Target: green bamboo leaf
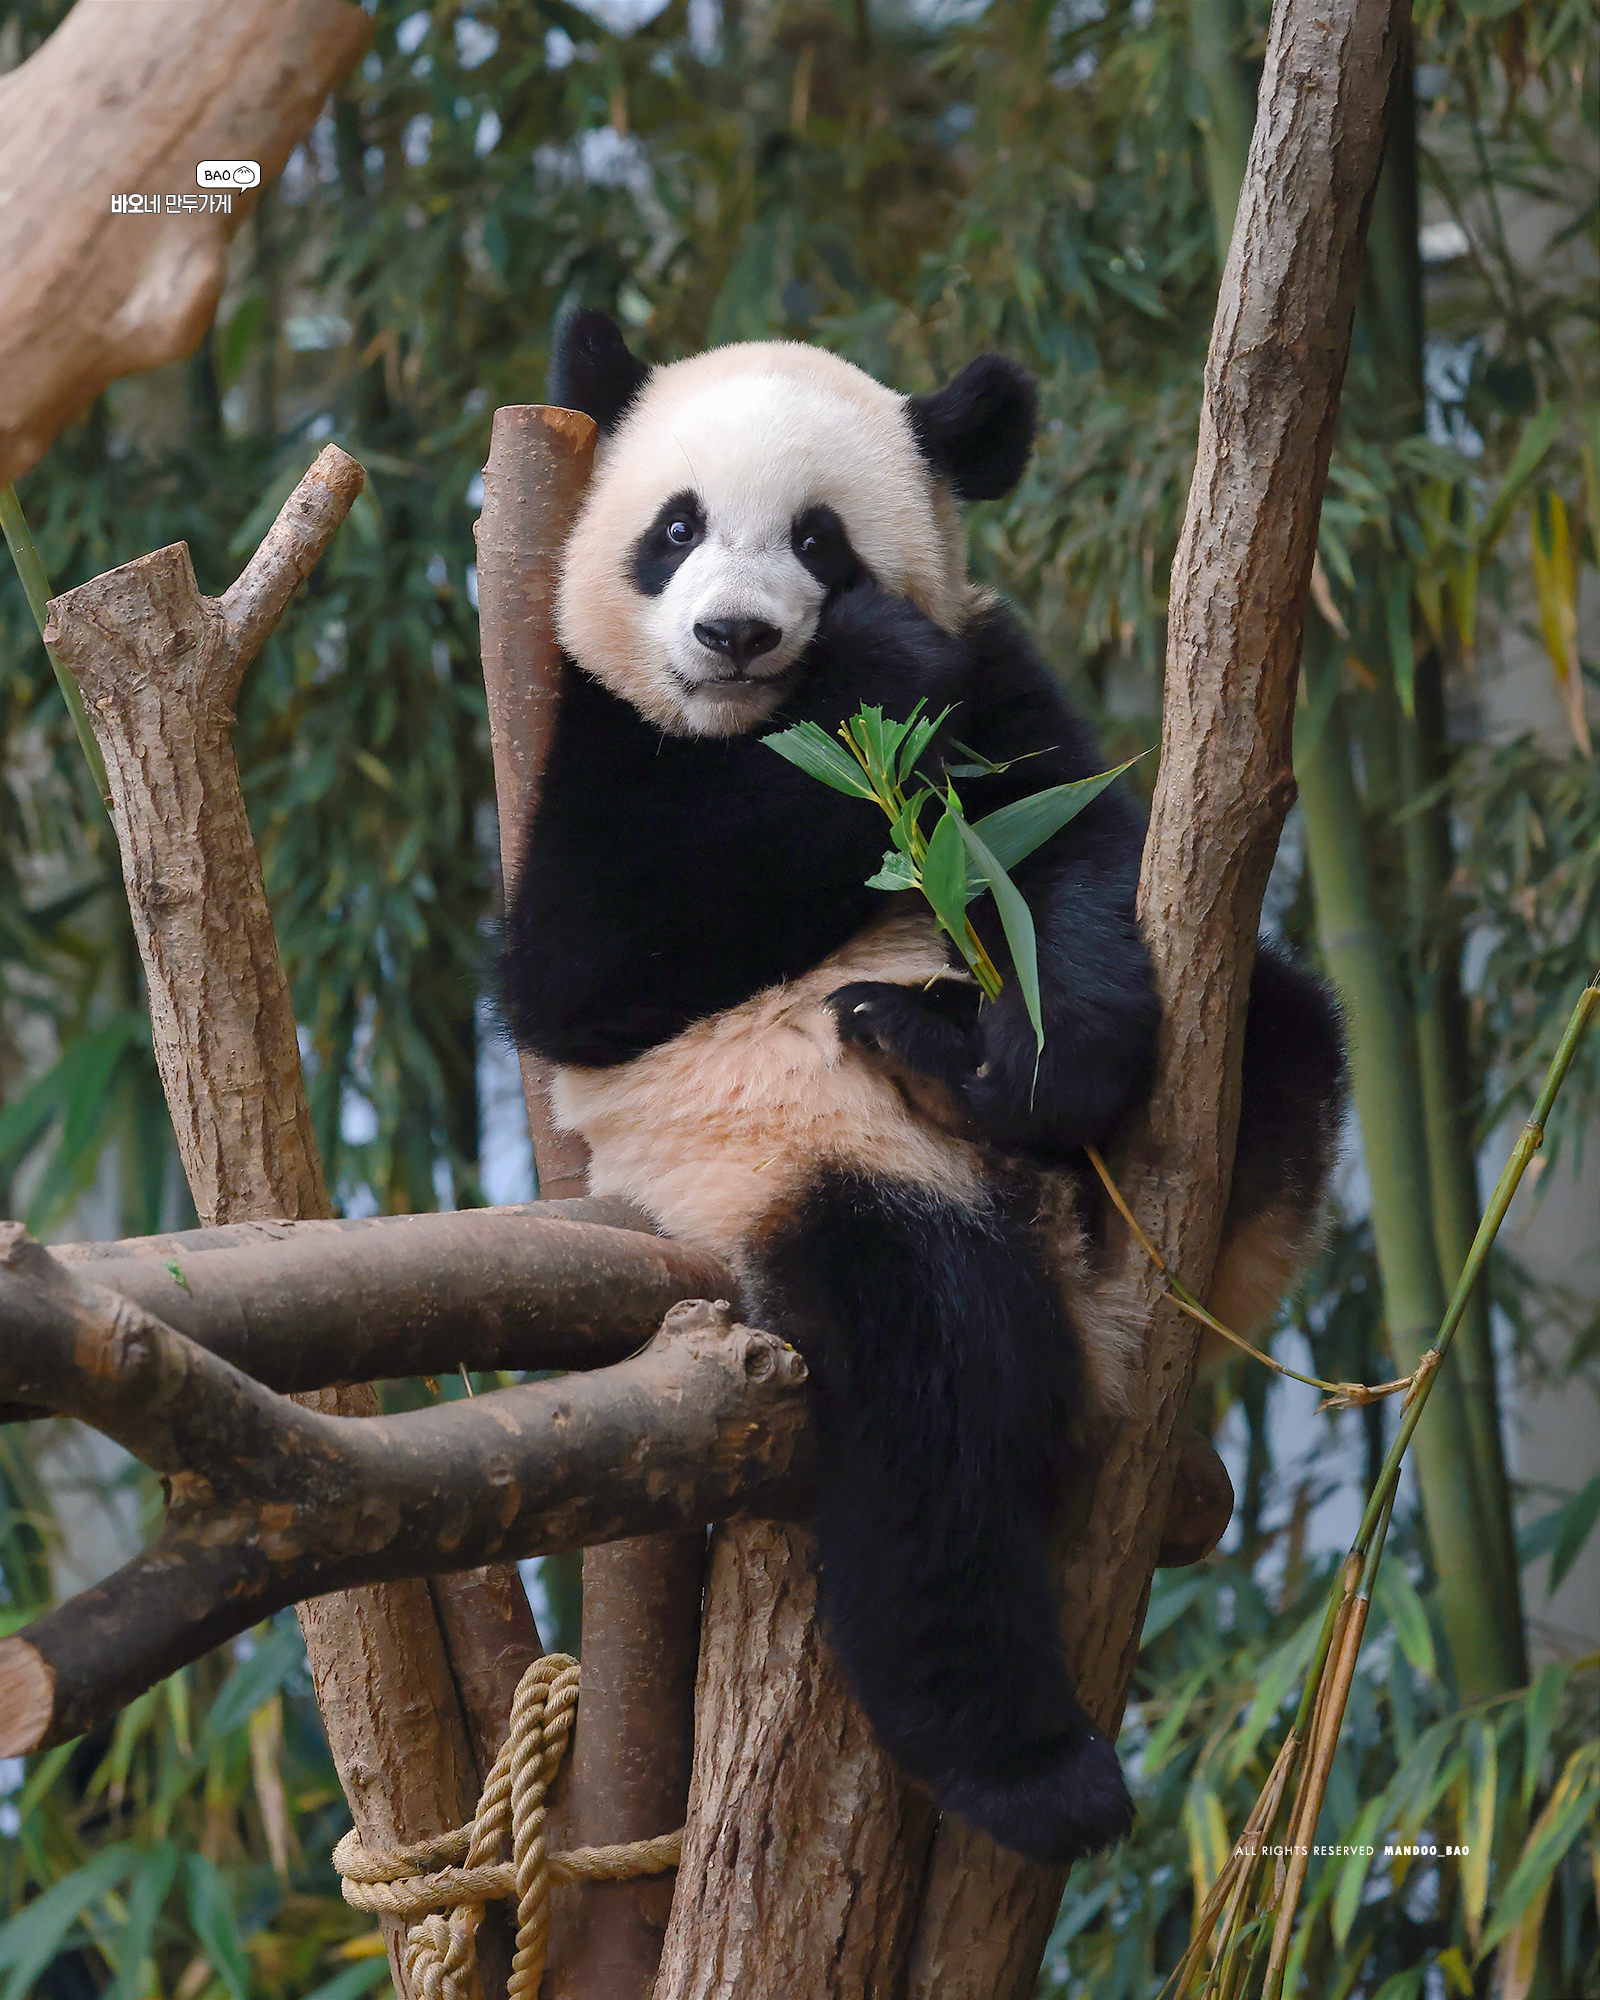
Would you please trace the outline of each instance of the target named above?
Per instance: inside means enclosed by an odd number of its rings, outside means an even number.
[[[104,1897],[127,1873],[139,1856],[131,1845],[120,1843],[108,1848],[25,1905],[0,1931],[0,1968],[10,1972],[0,2000],[24,2000],[41,1972],[58,1954],[71,1928],[86,1909]]]
[[[381,1952],[349,1966],[306,1996],[306,2000],[358,2000],[387,1980],[389,1971],[387,1955]]]
[[[919,887],[917,872],[908,855],[902,852],[891,851],[886,853],[879,871],[867,880],[865,886],[887,891],[913,890]]]
[[[1414,716],[1415,655],[1411,627],[1411,587],[1409,571],[1398,567],[1388,567],[1383,579],[1383,588],[1386,631],[1393,675],[1403,710],[1408,717]]]
[[[1338,1882],[1333,1894],[1329,1920],[1332,1934],[1341,1951],[1345,1948],[1351,1928],[1362,1906],[1363,1891],[1372,1865],[1372,1858],[1358,1851],[1342,1858],[1338,1866]],[[1348,1835],[1339,1837],[1356,1850],[1373,1843],[1383,1812],[1384,1800],[1380,1797],[1367,1802]]]
[[[1566,1661],[1552,1661],[1539,1673],[1524,1700],[1524,1744],[1522,1778],[1522,1802],[1524,1811],[1529,1810],[1538,1787],[1539,1777],[1567,1686],[1568,1670]]]
[[[1037,1053],[1042,1054],[1044,1042],[1039,989],[1036,936],[1030,912],[1002,865],[977,832],[963,819],[957,818],[959,832],[994,897],[1028,1016],[1035,1030]]]
[[[1237,1777],[1249,1762],[1269,1726],[1282,1707],[1292,1687],[1297,1685],[1315,1650],[1324,1616],[1320,1607],[1302,1622],[1295,1634],[1262,1662],[1255,1677],[1256,1693],[1230,1739],[1227,1772],[1230,1778]]]
[[[1419,1964],[1390,1976],[1374,1996],[1374,2000],[1421,2000],[1426,1970],[1425,1965]]]
[[[1135,757],[1117,767],[1081,780],[1053,787],[1007,805],[975,822],[973,829],[1006,868],[1011,868],[1046,842],[1138,761]],[[980,880],[976,894],[985,886]]]
[[[875,788],[888,789],[894,765],[894,752],[909,725],[885,721],[881,708],[865,706],[846,725],[848,733],[864,753]]]
[[[1547,1588],[1552,1594],[1559,1589],[1600,1517],[1600,1474],[1598,1474],[1562,1508],[1559,1518],[1560,1523],[1551,1556]]]
[[[851,755],[814,723],[806,721],[762,738],[763,743],[810,776],[840,792],[871,801],[875,795],[860,767]]]
[[[1476,542],[1480,558],[1491,550],[1503,532],[1523,491],[1557,436],[1565,416],[1564,407],[1552,403],[1537,413],[1525,427],[1499,491],[1478,531]]]
[[[1479,1964],[1507,1936],[1542,1888],[1546,1888],[1560,1862],[1588,1824],[1600,1794],[1600,1740],[1590,1740],[1572,1754],[1550,1798],[1531,1830],[1521,1855],[1476,1950]]]
[[[924,704],[919,701],[913,710],[898,752],[896,771],[898,782],[903,786],[914,771],[929,742],[951,712],[948,706],[934,719],[921,714]]]
[[[1432,1633],[1424,1606],[1402,1562],[1394,1561],[1380,1566],[1374,1595],[1378,1605],[1392,1626],[1405,1657],[1417,1673],[1431,1679],[1437,1676],[1437,1663]]]
[[[959,945],[964,940],[966,931],[966,872],[962,833],[963,823],[957,811],[947,808],[929,839],[921,870],[921,887],[942,926]]]
[[[239,1935],[236,1916],[227,1883],[212,1862],[200,1853],[189,1853],[184,1858],[185,1884],[189,1919],[207,1960],[228,1988],[232,2000],[249,2000],[250,1970]]]
[[[206,1716],[201,1740],[209,1745],[219,1742],[247,1722],[282,1686],[287,1677],[305,1657],[304,1640],[293,1614],[280,1618],[256,1644],[249,1657],[239,1662],[228,1676]]]
[[[1167,1711],[1149,1737],[1144,1747],[1141,1759],[1141,1771],[1152,1778],[1165,1766],[1170,1749],[1181,1731],[1193,1704],[1210,1682],[1212,1672],[1208,1666],[1201,1666],[1168,1701]]]
[[[127,1894],[127,1914],[113,1945],[118,1974],[107,2000],[143,2000],[146,1988],[142,1975],[146,1961],[150,1959],[155,1926],[170,1889],[180,1859],[177,1845],[166,1840],[144,1853]]]
[[[1461,1820],[1462,1841],[1468,1851],[1461,1864],[1463,1912],[1470,1937],[1476,1942],[1480,1935],[1486,1905],[1498,1798],[1498,1768],[1496,1731],[1491,1723],[1479,1719],[1473,1726],[1475,1778]]]

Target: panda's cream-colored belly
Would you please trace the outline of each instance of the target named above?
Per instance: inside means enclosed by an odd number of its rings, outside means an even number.
[[[894,1083],[859,1053],[843,1047],[825,1001],[840,985],[865,980],[912,985],[951,973],[933,918],[914,914],[891,917],[797,980],[766,990],[739,1007],[699,1023],[628,1064],[606,1069],[557,1068],[550,1094],[556,1123],[581,1133],[590,1148],[589,1188],[593,1194],[625,1196],[646,1210],[666,1232],[741,1266],[741,1248],[770,1209],[796,1194],[806,1180],[827,1164],[914,1184],[967,1203],[981,1198],[983,1177],[980,1149],[917,1118]]]

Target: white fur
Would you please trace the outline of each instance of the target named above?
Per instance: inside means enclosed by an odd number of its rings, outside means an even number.
[[[713,736],[743,733],[765,721],[787,693],[790,670],[812,637],[825,594],[790,547],[793,520],[812,505],[833,508],[864,565],[885,588],[914,601],[949,630],[961,619],[965,596],[964,544],[955,500],[933,475],[915,443],[905,399],[839,358],[795,343],[745,343],[656,369],[616,431],[600,446],[594,475],[564,553],[555,611],[560,642],[578,664],[668,733]],[[656,598],[640,594],[630,572],[637,538],[667,500],[686,489],[699,495],[707,534]],[[717,681],[727,662],[694,637],[697,621],[757,617],[781,629],[779,646],[753,663],[746,681]]]

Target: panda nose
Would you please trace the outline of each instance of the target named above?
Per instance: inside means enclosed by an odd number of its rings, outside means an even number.
[[[694,633],[699,642],[710,650],[723,654],[739,666],[773,650],[782,638],[781,628],[758,618],[726,618],[697,622],[694,626]]]

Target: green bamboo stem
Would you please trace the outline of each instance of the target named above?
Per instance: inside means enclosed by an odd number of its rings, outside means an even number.
[[[1384,755],[1395,775],[1409,930],[1407,977],[1414,1030],[1436,1252],[1446,1284],[1461,1272],[1479,1220],[1474,1137],[1467,1109],[1475,1096],[1460,976],[1462,943],[1449,888],[1454,862],[1448,802],[1440,786],[1448,760],[1441,658],[1429,647],[1412,667],[1413,696],[1409,713],[1395,692],[1381,707],[1377,725],[1391,740],[1368,750]],[[1368,235],[1369,278],[1365,305],[1387,434],[1396,442],[1422,427],[1424,408],[1423,340],[1425,319],[1419,233],[1418,158],[1412,63],[1403,57],[1397,69],[1398,96]],[[1487,1595],[1503,1633],[1508,1686],[1526,1680],[1527,1666],[1509,1483],[1505,1466],[1487,1285],[1478,1287],[1469,1304],[1458,1358],[1478,1500],[1486,1532],[1482,1558],[1489,1571]]]
[[[1362,1129],[1391,1346],[1401,1371],[1418,1367],[1445,1312],[1445,1298],[1433,1228],[1429,1157],[1407,1005],[1394,952],[1376,921],[1361,843],[1360,817],[1342,708],[1336,699],[1315,741],[1297,746],[1296,767],[1324,957],[1350,1018],[1354,1095]],[[1438,1417],[1417,1449],[1417,1473],[1438,1579],[1440,1609],[1461,1697],[1469,1698],[1508,1685],[1521,1655],[1482,1560],[1493,1533],[1475,1483],[1475,1457],[1463,1383],[1452,1372]],[[1308,670],[1313,677],[1338,670],[1335,661],[1314,662],[1308,641]]]
[[[1442,673],[1438,653],[1430,649],[1417,664],[1415,714],[1408,718],[1392,704],[1399,741],[1403,805],[1401,823],[1411,941],[1410,986],[1429,1165],[1430,1194],[1437,1255],[1446,1283],[1464,1271],[1480,1219],[1473,1129],[1469,1113],[1471,1065],[1460,973],[1462,938],[1452,909],[1449,883],[1454,861],[1446,800],[1429,796],[1440,774],[1444,736]],[[1505,1463],[1488,1283],[1473,1287],[1463,1312],[1457,1358],[1471,1440],[1475,1483],[1488,1535],[1482,1556],[1491,1573],[1490,1593],[1505,1627],[1508,1685],[1522,1685],[1528,1674],[1510,1486]]]
[[[1496,1184],[1430,1351],[1431,1363],[1420,1375],[1363,1514],[1336,1589],[1331,1593],[1316,1656],[1304,1684],[1291,1739],[1301,1738],[1316,1709],[1334,1638],[1340,1637],[1340,1678],[1328,1692],[1329,1708],[1318,1718],[1317,1741],[1336,1744],[1353,1679],[1365,1606],[1370,1603],[1396,1497],[1403,1458],[1418,1429],[1425,1404],[1454,1373],[1443,1367],[1495,1238],[1533,1156],[1541,1148],[1549,1115],[1582,1037],[1600,1007],[1599,970],[1576,1004],[1536,1103]],[[1294,1906],[1305,1872],[1292,1870],[1279,1906],[1264,2000],[1282,2000]],[[1298,1837],[1312,1840],[1332,1757],[1324,1754],[1319,1768],[1304,1765],[1301,1782],[1315,1789],[1297,1795],[1293,1823]],[[1349,1640],[1345,1607],[1357,1622],[1355,1638]],[[1350,1589],[1352,1566],[1356,1566],[1355,1589]]]
[[[1205,153],[1220,264],[1227,257],[1239,195],[1243,184],[1255,114],[1255,93],[1241,59],[1244,32],[1239,0],[1188,0],[1190,65],[1200,84],[1206,107]]]
[[[47,605],[52,592],[13,485],[0,486],[0,523],[42,640],[48,619]],[[76,680],[48,644],[46,651],[100,797],[109,810],[109,786],[101,752],[93,734]]]

